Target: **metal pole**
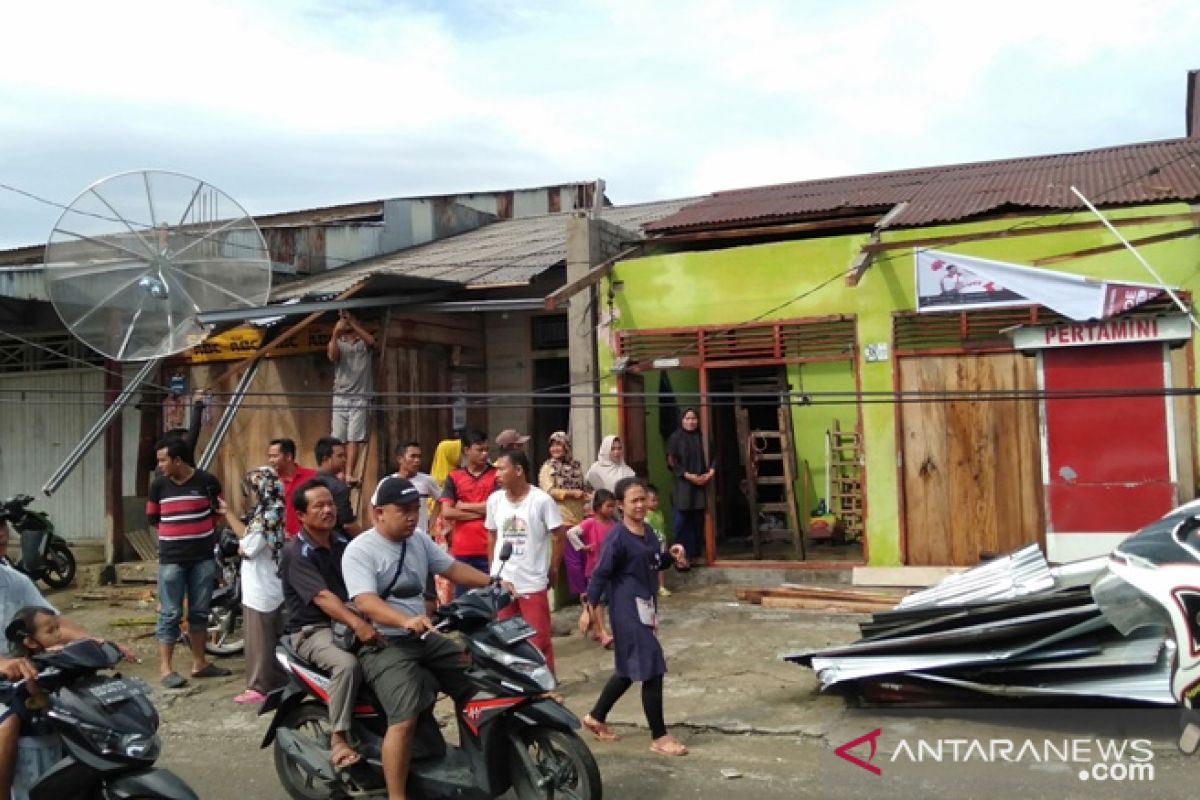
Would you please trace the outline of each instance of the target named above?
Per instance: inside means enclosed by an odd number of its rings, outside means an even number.
[[[1166,285],[1158,273],[1130,242],[1121,235],[1117,230],[1095,207],[1082,193],[1078,188],[1072,185],[1070,189],[1122,244],[1129,250],[1138,262],[1145,268],[1191,322],[1194,328],[1200,329],[1200,324],[1190,310],[1170,287]]]
[[[231,426],[234,418],[244,401],[245,395],[257,372],[263,360],[259,359],[255,361],[246,369],[234,390],[225,409],[196,466],[202,470],[207,470],[215,456],[221,442]]]
[[[113,421],[122,411],[140,387],[159,366],[164,359],[158,358],[148,361],[116,398],[68,456],[64,462],[47,480],[41,491],[48,497],[57,490]]]

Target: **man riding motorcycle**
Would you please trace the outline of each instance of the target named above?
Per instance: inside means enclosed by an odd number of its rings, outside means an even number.
[[[432,673],[441,689],[458,701],[472,688],[465,678],[466,654],[457,644],[437,633],[425,612],[424,589],[429,572],[441,574],[456,584],[482,588],[493,581],[487,574],[453,558],[439,548],[425,532],[417,530],[421,499],[419,490],[404,478],[388,477],[380,485],[374,498],[374,528],[356,537],[347,548],[341,564],[348,594],[360,612],[379,629],[383,642],[368,644],[359,654],[364,676],[387,715],[388,726],[383,742],[382,759],[389,800],[405,799],[407,778],[418,714],[433,704],[436,696],[423,674]]]

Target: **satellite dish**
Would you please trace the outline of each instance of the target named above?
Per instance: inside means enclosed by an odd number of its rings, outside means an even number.
[[[96,351],[116,361],[143,361],[175,354],[201,343],[211,329],[197,321],[197,314],[218,310],[266,305],[270,294],[271,264],[266,244],[255,222],[235,200],[206,182],[174,172],[147,170],[119,174],[99,181],[82,192],[60,216],[49,238],[45,255],[45,282],[53,307],[72,334]]]

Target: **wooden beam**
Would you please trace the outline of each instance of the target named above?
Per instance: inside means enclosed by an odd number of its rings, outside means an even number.
[[[1103,223],[1099,221],[1088,221],[1047,226],[1022,228],[1018,227],[995,231],[888,242],[864,246],[864,250],[873,253],[907,248],[940,246],[966,242],[982,241],[994,239],[1079,231],[1103,227]],[[1200,212],[1175,214],[1110,220],[1115,226],[1132,226],[1173,222],[1195,222],[1200,220]]]
[[[126,546],[123,494],[123,438],[122,415],[118,414],[104,432],[105,510],[109,531],[105,557],[106,563],[115,563],[124,559]],[[122,392],[123,382],[120,362],[105,359],[105,406],[111,406]]]
[[[707,230],[690,233],[667,234],[650,238],[645,241],[650,244],[669,243],[684,243],[784,235],[797,233],[814,232],[850,227],[864,227],[877,225],[887,215],[875,214],[868,214],[780,224]]]
[[[582,276],[557,289],[546,297],[544,301],[544,309],[549,310],[555,310],[562,301],[571,297],[583,289],[595,284],[608,275],[616,262],[628,257],[640,249],[642,245],[638,244],[624,249],[616,255],[598,264]]]
[[[1031,262],[1034,266],[1042,266],[1074,260],[1094,255],[1116,251],[1125,250],[1125,245],[1119,241],[1111,244],[1089,248],[1060,255],[1037,259]],[[1189,228],[1181,230],[1130,240],[1129,244],[1133,246],[1143,246],[1200,234],[1200,228]]]
[[[207,388],[211,389],[221,385],[257,361],[273,352],[291,337],[301,332],[322,316],[326,312],[315,312],[308,315],[304,319],[287,329],[277,336],[268,344],[260,348],[247,358],[236,363],[208,384]],[[365,282],[350,288],[338,295],[334,300],[342,300],[353,296],[364,286]],[[286,314],[286,306],[281,306],[281,311]]]

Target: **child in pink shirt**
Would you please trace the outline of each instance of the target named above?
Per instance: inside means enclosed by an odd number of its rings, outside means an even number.
[[[601,550],[608,535],[617,525],[614,517],[615,499],[612,493],[601,488],[594,493],[592,502],[593,514],[568,532],[568,536],[574,546],[583,552],[585,560],[584,567],[585,578],[589,579],[599,560]],[[605,627],[603,611],[597,607],[590,607],[584,598],[585,612],[590,618],[590,625],[593,637],[605,647],[610,647],[613,639]]]

